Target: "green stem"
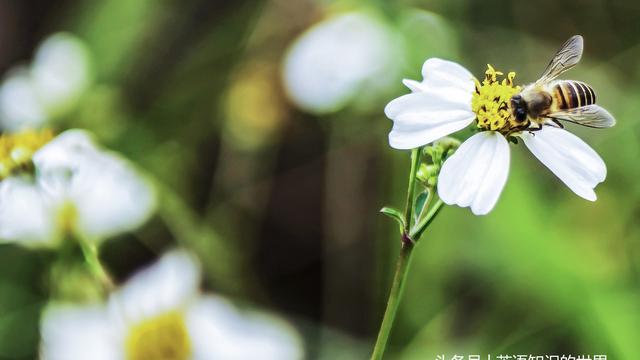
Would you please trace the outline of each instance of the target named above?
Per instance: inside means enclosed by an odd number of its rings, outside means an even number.
[[[79,244],[84,258],[88,268],[91,272],[101,283],[105,290],[109,291],[114,288],[114,284],[110,276],[103,266],[99,259],[98,250],[95,244],[89,242],[83,239],[78,239]]]
[[[429,211],[425,217],[421,219],[419,223],[412,229],[409,235],[411,239],[414,239],[414,241],[418,241],[426,229],[434,219],[441,209],[444,203],[440,198]]]
[[[412,149],[411,158],[411,167],[409,177],[409,182],[407,191],[407,195],[405,211],[404,216],[405,214],[405,234],[408,234],[411,227],[412,215],[414,207],[415,199],[414,193],[415,189],[416,174],[418,167],[420,163],[420,159],[422,151],[422,148]]]
[[[415,198],[414,194],[415,190],[416,174],[420,161],[422,148],[412,149],[411,158],[411,164],[404,217],[405,222],[402,237],[402,245],[396,266],[396,269],[383,319],[372,355],[370,359],[382,359],[383,354],[389,339],[390,334],[400,302],[409,267],[412,251],[414,247],[413,241],[409,235],[411,227]]]
[[[410,242],[403,242],[396,266],[396,269],[386,308],[381,326],[378,335],[371,359],[374,360],[382,359],[390,334],[401,299],[409,268],[412,252],[414,245]]]
[[[414,214],[416,221],[417,221],[422,218],[422,216],[426,210],[428,210],[432,201],[434,197],[434,189],[432,188],[428,188],[428,192],[427,197],[424,204],[421,209],[419,214]],[[418,238],[416,238],[415,241],[418,241]]]
[[[412,218],[415,200],[414,192],[415,192],[416,173],[419,165],[422,148],[413,149],[411,156],[411,167],[407,192],[407,198],[404,216],[405,221],[402,236],[402,247],[397,261],[395,273],[385,311],[381,325],[371,358],[373,360],[377,360],[382,359],[400,303],[406,281],[408,274],[413,248],[424,232],[442,208],[443,203],[441,199],[437,201],[424,217],[420,216],[418,223],[412,226]],[[421,211],[428,209],[434,196],[435,189],[431,188],[427,199],[425,205]]]

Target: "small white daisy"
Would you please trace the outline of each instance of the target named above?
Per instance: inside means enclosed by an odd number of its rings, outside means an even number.
[[[112,294],[106,305],[91,305],[79,306],[55,304],[46,308],[41,321],[41,355],[42,359],[61,360],[123,359],[136,360],[161,359],[173,360],[188,359],[208,360],[213,359],[272,359],[276,360],[299,359],[303,356],[301,343],[296,333],[285,323],[269,315],[255,312],[240,312],[228,302],[220,298],[201,294],[199,290],[200,278],[200,268],[193,257],[183,251],[173,251],[163,256],[157,263],[133,276],[123,287]]]
[[[33,176],[12,175],[0,181],[0,241],[19,243],[25,245],[54,245],[66,235],[77,235],[86,240],[96,242],[120,233],[133,230],[146,221],[155,209],[156,201],[154,189],[134,168],[129,162],[118,155],[99,148],[87,132],[80,130],[69,130],[59,135],[35,152],[31,158],[34,169]]]
[[[513,85],[514,72],[501,81],[496,78],[502,74],[489,66],[482,84],[468,70],[454,62],[433,58],[425,62],[422,71],[423,81],[404,80],[404,84],[411,89],[411,93],[392,100],[385,108],[386,116],[393,120],[393,127],[389,135],[390,146],[399,149],[410,149],[422,146],[467,127],[475,121],[480,132],[467,139],[454,154],[443,163],[438,182],[438,194],[445,203],[470,208],[475,215],[487,214],[493,209],[507,180],[510,161],[510,154],[507,136],[519,136],[533,154],[576,194],[590,201],[597,200],[593,188],[606,178],[606,166],[598,154],[579,138],[565,130],[551,126],[545,126],[539,131],[512,132],[516,125],[509,109],[509,99],[520,91],[520,87]]]
[[[21,66],[11,69],[0,88],[0,127],[13,131],[42,126],[46,122],[62,115],[74,106],[83,92],[87,89],[91,81],[91,74],[89,52],[85,44],[75,36],[67,33],[56,33],[44,40],[37,50],[33,61],[30,66]]]
[[[382,20],[363,12],[350,12],[329,17],[310,28],[293,43],[288,51],[283,64],[283,78],[287,94],[296,105],[306,111],[318,114],[326,114],[340,110],[350,104],[375,97],[390,86],[398,73],[397,61],[393,54],[397,54],[400,42],[396,36]]]

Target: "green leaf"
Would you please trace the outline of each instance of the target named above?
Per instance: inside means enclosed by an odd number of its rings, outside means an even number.
[[[429,195],[429,190],[425,190],[417,196],[415,203],[414,212],[414,218],[416,222],[418,221],[421,215]]]
[[[405,223],[404,218],[402,212],[397,209],[390,207],[384,207],[379,211],[383,214],[395,220],[398,224],[400,228],[400,232],[402,232],[403,231],[405,227]]]

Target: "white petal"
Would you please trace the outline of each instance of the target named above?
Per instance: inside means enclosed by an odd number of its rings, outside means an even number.
[[[70,129],[58,135],[34,154],[33,161],[36,167],[39,171],[43,171],[57,168],[72,169],[76,167],[79,161],[83,161],[88,157],[93,156],[100,151],[90,132],[78,129]]]
[[[79,167],[86,164],[92,164],[95,157],[100,153],[90,133],[83,130],[73,129],[61,133],[35,153],[32,160],[35,166],[38,182],[41,188],[48,193],[50,197],[64,201],[67,199],[70,187],[77,177]]]
[[[403,115],[414,114],[428,116],[435,112],[441,111],[456,110],[464,111],[470,116],[474,115],[471,109],[471,98],[472,94],[453,93],[449,91],[451,89],[442,88],[438,89],[434,88],[430,88],[426,91],[407,94],[399,97],[388,103],[384,110],[387,117],[393,120]]]
[[[51,204],[39,187],[29,180],[20,178],[8,178],[0,182],[0,241],[7,241],[16,242],[28,246],[47,246],[53,244],[57,241],[55,211],[55,204]]]
[[[48,118],[45,108],[38,96],[36,87],[26,69],[22,68],[18,68],[11,71],[0,87],[0,123],[2,128],[14,131],[32,127],[37,127],[44,123]]]
[[[548,126],[534,133],[525,132],[521,135],[526,145],[533,154],[576,194],[590,201],[595,201],[597,197],[593,190],[596,185],[604,180],[606,176],[606,166],[604,162],[596,152],[578,137],[565,130]]]
[[[158,262],[136,274],[119,290],[113,294],[109,300],[109,309],[115,323],[124,330],[131,325],[165,312],[178,310],[182,309],[197,296],[201,278],[199,265],[193,256],[183,251],[173,251],[164,255]]]
[[[47,38],[40,46],[35,56],[31,71],[31,76],[39,98],[49,113],[53,116],[71,106],[88,86],[90,77],[89,60],[89,52],[83,42],[71,34],[63,33],[57,33]]]
[[[438,194],[443,201],[448,204],[454,204],[464,207],[470,206],[473,213],[477,215],[484,215],[493,209],[507,180],[510,158],[509,146],[507,140],[498,133],[488,131],[479,133],[466,140],[454,154],[446,160],[442,167],[438,180]]]
[[[124,358],[123,349],[118,347],[118,343],[113,341],[115,337],[106,313],[102,306],[88,306],[50,305],[43,313],[41,321],[41,340],[40,351],[42,360],[83,360],[87,359],[98,360],[116,360]]]
[[[249,313],[241,313],[226,301],[213,297],[205,297],[189,308],[187,315],[187,324],[193,345],[194,355],[194,360],[223,359],[254,359],[277,360],[302,359],[302,346],[299,338],[292,328],[282,321],[272,316],[255,312]]]
[[[472,94],[475,88],[474,76],[467,70],[457,63],[436,58],[432,58],[425,61],[422,70],[423,80],[420,82],[414,80],[404,79],[403,83],[414,92],[424,92],[432,90],[443,89],[455,90],[467,94]]]
[[[409,88],[412,92],[418,92],[422,91],[423,84],[422,83],[415,80],[407,79],[403,79],[402,81],[405,86]]]
[[[385,108],[386,115],[395,122],[389,136],[390,146],[397,149],[410,149],[425,145],[466,127],[475,119],[475,114],[471,111],[470,102],[471,94],[465,99],[465,95],[457,95],[453,93],[448,93],[445,88],[440,92],[423,92],[408,94],[393,100]]]
[[[435,87],[457,87],[470,93],[474,91],[475,86],[474,77],[469,71],[462,66],[454,62],[436,58],[431,58],[424,62],[422,70],[423,82]]]
[[[420,82],[406,79],[402,82],[412,90],[412,94],[405,95],[391,101],[385,108],[385,114],[395,122],[389,136],[390,147],[400,149],[409,149],[424,145],[462,129],[470,124],[476,116],[471,109],[471,100],[474,89],[473,75],[461,66],[453,62],[433,58],[426,61],[423,67],[424,80]]]
[[[131,231],[143,224],[151,215],[155,209],[156,203],[155,192],[151,184],[147,181],[125,160],[114,154],[103,154],[78,167],[73,184],[69,189],[68,196],[77,209],[78,213],[77,226],[80,232],[89,238],[97,240],[104,239],[120,233]]]

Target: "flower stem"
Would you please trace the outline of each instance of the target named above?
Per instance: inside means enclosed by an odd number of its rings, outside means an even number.
[[[79,239],[78,242],[80,246],[83,256],[88,267],[91,272],[101,284],[105,290],[109,291],[114,288],[114,284],[110,276],[102,264],[99,258],[97,246],[84,239]]]
[[[404,216],[404,227],[402,235],[401,250],[397,261],[395,273],[386,308],[373,352],[371,358],[372,360],[382,359],[383,354],[389,339],[390,334],[400,302],[408,272],[412,251],[414,247],[414,240],[410,235],[410,231],[412,222],[415,198],[414,194],[415,190],[416,173],[420,163],[422,148],[412,149],[411,158],[411,166],[408,184],[406,204]]]
[[[395,318],[401,299],[408,272],[411,257],[414,244],[410,242],[403,242],[401,250],[396,265],[396,269],[385,312],[371,359],[376,360],[381,359],[385,350]]]
[[[405,214],[405,234],[408,234],[411,227],[412,216],[414,208],[415,198],[414,194],[415,190],[416,173],[420,163],[420,159],[422,152],[422,148],[417,148],[412,150],[411,157],[411,167],[409,177],[409,182],[407,191],[407,195],[405,211],[404,216]]]

